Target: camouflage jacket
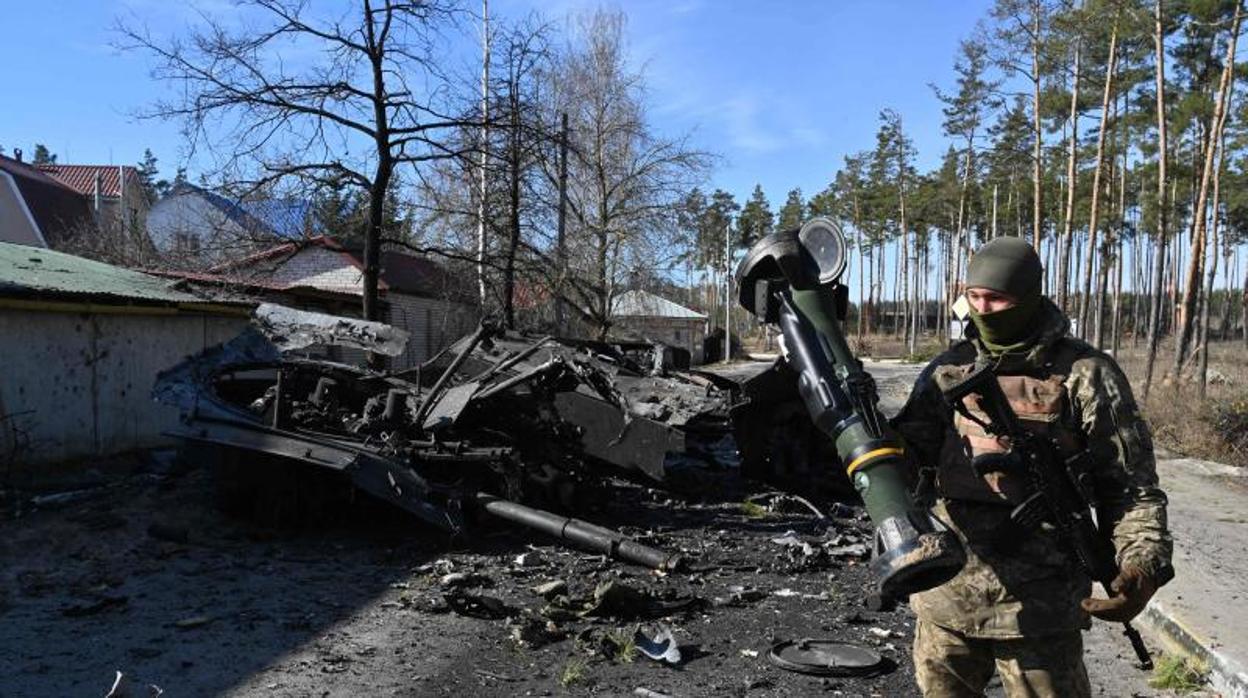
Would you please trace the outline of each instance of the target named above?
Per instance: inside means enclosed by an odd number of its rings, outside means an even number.
[[[973,336],[958,343],[932,361],[920,375],[907,402],[892,424],[905,440],[923,481],[936,483],[929,491],[936,514],[960,535],[969,559],[963,571],[946,585],[912,596],[910,604],[920,618],[973,637],[998,638],[1032,637],[1088,627],[1088,618],[1077,603],[1091,592],[1091,582],[1052,529],[1035,531],[1008,553],[989,543],[1012,509],[1008,502],[949,496],[957,487],[942,487],[941,480],[971,474],[967,440],[954,429],[954,414],[939,392],[958,381],[986,350]],[[1093,477],[1100,525],[1109,529],[1119,565],[1139,566],[1161,584],[1173,576],[1170,564],[1172,544],[1166,521],[1166,497],[1158,486],[1152,442],[1125,376],[1111,357],[1068,335],[1069,322],[1056,306],[1045,300],[1043,329],[1030,351],[992,359],[999,376],[1028,376],[1056,386],[1061,403],[1052,426],[1077,442],[1095,457]]]

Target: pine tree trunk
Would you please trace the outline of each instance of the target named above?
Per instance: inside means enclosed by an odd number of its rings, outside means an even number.
[[[1137,256],[1142,245],[1144,254],[1141,265],[1138,261],[1134,266],[1138,267],[1137,282],[1133,286],[1134,293],[1133,306],[1132,335],[1132,347],[1138,347],[1139,340],[1145,333],[1147,329],[1147,311],[1149,307],[1149,299],[1153,298],[1151,272],[1154,253],[1154,246],[1142,237],[1137,237],[1134,243],[1134,249]]]
[[[1211,232],[1211,240],[1214,251],[1211,257],[1207,283],[1203,297],[1200,323],[1199,338],[1200,353],[1198,366],[1199,378],[1199,395],[1203,400],[1206,396],[1208,371],[1209,335],[1209,327],[1215,279],[1217,271],[1218,259],[1216,252],[1218,233],[1216,225],[1217,213],[1216,208],[1217,204],[1215,199],[1215,209],[1212,216],[1214,220]]]
[[[939,277],[941,284],[941,294],[938,306],[936,334],[938,342],[947,342],[949,321],[951,314],[950,307],[952,300],[952,278],[950,265],[956,232],[951,232],[940,236]],[[950,231],[956,231],[956,222],[950,213],[951,221]]]
[[[1176,388],[1181,382],[1180,372],[1189,347],[1194,325],[1193,311],[1203,269],[1206,241],[1206,209],[1209,186],[1215,167],[1215,156],[1224,126],[1226,108],[1233,85],[1234,61],[1243,6],[1237,1],[1230,34],[1227,41],[1227,57],[1220,80],[1218,96],[1210,123],[1203,155],[1203,166],[1198,194],[1193,211],[1194,217],[1191,242],[1191,257],[1185,281],[1183,299],[1176,330],[1176,344],[1173,368]]]
[[[1111,347],[1113,355],[1117,357],[1120,344],[1121,300],[1125,245],[1124,241],[1125,231],[1126,200],[1127,154],[1129,147],[1125,137],[1123,126],[1125,119],[1119,119],[1119,112],[1116,105],[1115,110],[1116,132],[1116,144],[1121,145],[1122,160],[1119,169],[1119,180],[1118,203],[1115,230],[1116,250],[1114,254],[1116,275],[1112,306]],[[1123,98],[1124,107],[1122,117],[1128,116],[1126,94]]]
[[[1243,282],[1241,289],[1241,338],[1244,349],[1248,351],[1248,264],[1245,264],[1245,272]]]
[[[869,277],[868,280],[868,295],[866,305],[865,333],[870,334],[872,331],[872,314],[874,305],[875,291],[875,270],[874,247],[870,247],[867,254],[868,260],[867,268]]]
[[[1224,243],[1223,265],[1227,281],[1222,302],[1218,326],[1218,335],[1219,341],[1226,342],[1229,336],[1230,326],[1230,314],[1232,290],[1230,286],[1230,280],[1234,278],[1238,265],[1232,265],[1232,257],[1230,249],[1229,234],[1223,237]]]
[[[1033,243],[1035,250],[1039,252],[1042,239],[1043,161],[1043,133],[1041,113],[1041,73],[1040,56],[1042,0],[1032,0],[1032,46],[1033,114],[1033,135],[1034,141],[1033,156]]]
[[[1069,119],[1071,126],[1066,178],[1066,203],[1058,267],[1057,304],[1065,312],[1069,312],[1069,269],[1073,228],[1075,197],[1077,182],[1078,100],[1080,81],[1081,37],[1076,43],[1073,62],[1073,80]]]
[[[961,263],[961,255],[963,240],[966,233],[966,206],[969,187],[969,182],[973,161],[973,136],[968,140],[966,157],[964,163],[960,192],[955,245],[956,249],[954,263],[954,274],[947,274],[946,284],[947,284],[946,294],[950,307],[957,294],[957,285],[959,278],[957,271]]]
[[[1111,347],[1112,354],[1117,357],[1119,353],[1121,338],[1122,306],[1123,262],[1124,244],[1120,238],[1117,245],[1116,265],[1116,275],[1112,309],[1112,324]]]
[[[1164,269],[1167,215],[1166,211],[1167,205],[1165,194],[1168,157],[1165,106],[1165,85],[1164,72],[1165,58],[1162,7],[1163,0],[1154,0],[1154,32],[1156,107],[1158,131],[1158,212],[1157,243],[1154,250],[1153,286],[1152,301],[1150,309],[1148,346],[1145,365],[1145,373],[1141,394],[1143,399],[1147,399],[1151,385],[1159,340],[1162,304],[1162,285]]]
[[[865,301],[863,284],[864,278],[864,252],[859,203],[856,193],[853,198],[854,214],[854,225],[857,238],[858,266],[858,293],[859,303],[857,329],[857,336],[859,347],[861,347],[863,338],[865,317],[867,310],[867,305]]]
[[[912,331],[911,315],[913,311],[911,300],[911,287],[909,278],[913,273],[913,264],[910,256],[909,243],[909,235],[907,227],[905,193],[905,184],[904,179],[899,182],[899,206],[901,227],[902,287],[902,295],[905,311],[903,315],[904,331],[904,340],[910,354],[914,354],[914,337]],[[905,166],[904,161],[901,166]]]
[[[1210,308],[1212,303],[1214,287],[1218,265],[1218,236],[1219,214],[1220,180],[1225,161],[1224,140],[1219,133],[1217,164],[1213,177],[1213,190],[1212,211],[1210,225],[1211,242],[1210,247],[1210,266],[1202,309],[1200,327],[1199,394],[1202,399],[1206,396],[1208,366]]]
[[[1104,154],[1105,138],[1109,120],[1109,108],[1118,56],[1117,51],[1117,18],[1111,31],[1111,33],[1097,142],[1087,237],[1083,286],[1078,316],[1079,336],[1085,338],[1091,336],[1089,332],[1090,312],[1092,308],[1092,270],[1098,232],[1098,221]],[[1097,326],[1101,326],[1098,319]]]
[[[895,264],[894,269],[892,295],[892,306],[893,314],[892,333],[894,337],[900,337],[902,329],[901,322],[901,298],[900,294],[902,274],[904,265],[904,259],[900,240],[895,240],[894,244]]]

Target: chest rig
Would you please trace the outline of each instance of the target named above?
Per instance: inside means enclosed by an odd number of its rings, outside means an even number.
[[[1028,473],[1003,457],[1011,451],[1010,438],[990,435],[975,419],[985,423],[989,418],[979,409],[977,393],[962,398],[961,405],[974,420],[956,409],[953,414],[953,427],[944,440],[937,469],[937,492],[944,499],[1007,505],[1020,505],[1029,495],[1033,488]],[[1038,376],[1022,374],[997,376],[997,381],[1012,410],[1016,413],[1023,428],[1036,435],[1053,441],[1062,457],[1069,458],[1081,453],[1084,447],[1083,435],[1072,423],[1070,399],[1064,383],[1067,376],[1059,373]],[[962,380],[975,368],[971,366],[942,366],[934,376],[941,390]]]

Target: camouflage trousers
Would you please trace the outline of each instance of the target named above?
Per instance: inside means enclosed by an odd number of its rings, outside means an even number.
[[[968,698],[982,696],[994,670],[999,674],[1007,698],[1090,698],[1091,690],[1083,658],[1082,636],[1078,630],[1036,638],[1002,639],[973,638],[919,619],[916,629],[913,652],[917,684],[925,698]]]

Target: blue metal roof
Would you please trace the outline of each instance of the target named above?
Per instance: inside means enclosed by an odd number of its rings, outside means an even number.
[[[240,202],[239,205],[252,217],[259,220],[276,236],[288,239],[297,239],[321,234],[321,227],[312,214],[312,202],[306,200],[288,199],[268,199]]]
[[[189,184],[182,184],[179,189],[197,193],[219,210],[230,220],[249,233],[258,234],[268,234],[279,238],[293,240],[322,234],[322,227],[312,214],[312,201],[290,198],[275,198],[251,200],[239,200]]]

